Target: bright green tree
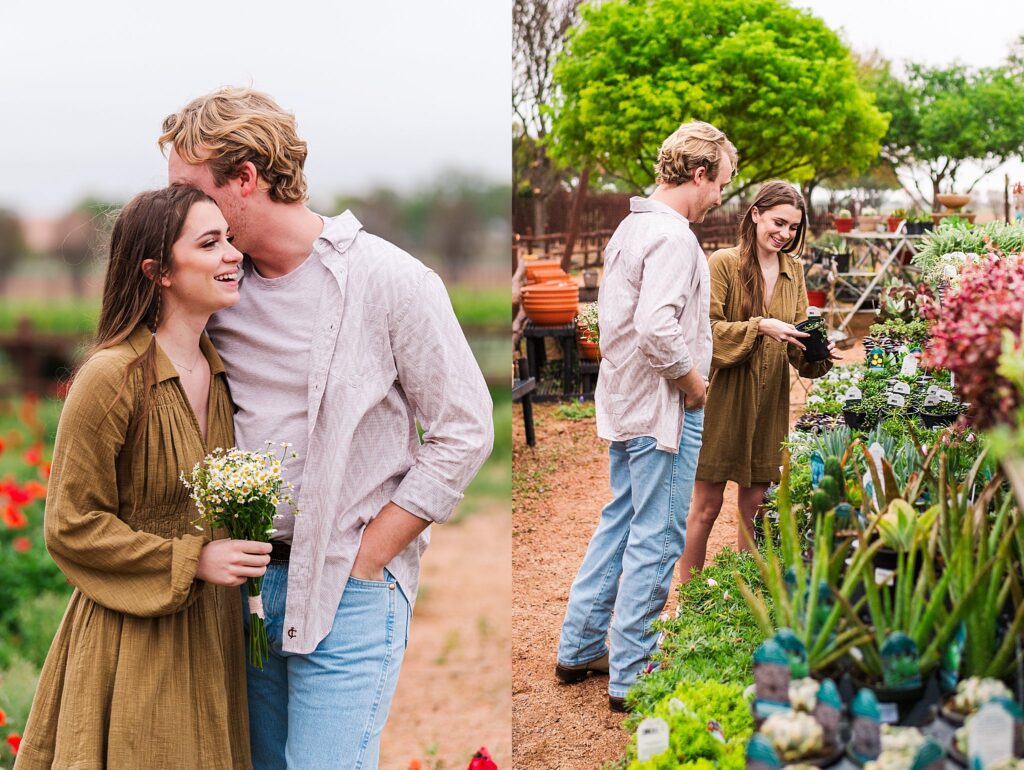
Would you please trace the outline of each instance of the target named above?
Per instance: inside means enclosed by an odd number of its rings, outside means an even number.
[[[893,116],[883,143],[882,155],[908,176],[920,199],[930,201],[937,207],[935,196],[943,192],[970,193],[981,180],[1007,160],[1024,154],[1024,76],[1017,52],[1012,53],[1003,67],[974,69],[957,64],[945,68],[908,64],[906,78],[899,78],[886,68],[871,85],[877,94],[878,104]],[[921,188],[921,177],[926,177],[932,188]],[[965,179],[969,168],[972,178]]]
[[[856,66],[847,47],[821,20],[780,0],[609,0],[581,7],[581,22],[571,34],[554,71],[558,97],[553,107],[552,151],[566,163],[593,166],[639,190],[654,183],[653,167],[660,143],[685,120],[707,120],[727,133],[740,153],[740,175],[730,191],[737,195],[749,186],[777,176],[800,182],[819,177],[817,171],[856,173],[877,157],[887,120],[874,104],[874,96],[859,85]]]

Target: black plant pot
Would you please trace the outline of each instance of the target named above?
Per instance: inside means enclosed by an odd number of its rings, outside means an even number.
[[[796,325],[796,330],[807,333],[811,336],[800,339],[805,348],[804,357],[807,362],[819,362],[829,358],[828,343],[821,319],[816,318],[806,320]]]
[[[918,413],[925,426],[930,429],[951,425],[957,418],[958,414],[935,414],[922,411]]]
[[[850,399],[845,403],[843,411],[844,420],[849,427],[854,430],[862,430],[869,426],[872,422],[868,414],[864,412],[856,411],[856,407],[860,405],[862,401]]]
[[[837,272],[842,273],[850,272],[849,271],[851,255],[847,251],[847,253],[834,254],[834,259]]]
[[[920,235],[922,232],[921,226],[923,224],[919,222],[913,222],[907,221],[905,227],[907,235]]]
[[[855,691],[865,688],[872,690],[880,704],[890,704],[896,706],[899,725],[920,727],[934,721],[938,710],[938,687],[933,675],[925,675],[920,686],[912,688],[890,688],[878,683],[869,683],[861,680],[857,674],[851,672],[850,679]]]
[[[935,224],[933,221],[931,221],[920,223],[922,235],[924,233],[930,232],[934,230]]]

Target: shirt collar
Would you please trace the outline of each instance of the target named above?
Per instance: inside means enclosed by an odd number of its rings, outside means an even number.
[[[322,217],[324,221],[324,228],[314,244],[314,251],[321,254],[332,249],[338,253],[343,253],[351,246],[362,226],[358,219],[348,209],[336,217]]]
[[[142,355],[148,348],[150,344],[156,344],[154,335],[145,324],[139,324],[128,338],[128,342],[137,355]],[[209,363],[212,376],[226,371],[223,361],[205,332],[200,336],[200,350]],[[176,368],[157,343],[156,348],[156,365],[157,381],[162,382],[180,376]]]
[[[659,213],[672,215],[683,222],[689,224],[689,221],[680,213],[674,209],[663,203],[646,197],[635,196],[630,199],[630,211],[633,213]]]

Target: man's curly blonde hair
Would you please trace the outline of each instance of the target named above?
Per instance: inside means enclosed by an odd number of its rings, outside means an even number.
[[[191,101],[183,109],[165,118],[158,144],[163,152],[169,142],[183,160],[191,164],[208,162],[216,185],[220,186],[236,176],[244,163],[251,160],[266,186],[271,199],[283,203],[304,202],[307,196],[307,187],[303,169],[307,154],[307,144],[297,136],[295,116],[283,110],[268,95],[248,88],[226,87]]]
[[[738,160],[738,155],[736,149],[723,132],[708,123],[696,121],[683,124],[662,143],[655,166],[657,184],[680,185],[693,180],[694,173],[699,166],[705,168],[707,177],[713,180],[717,178],[723,153],[730,158],[735,176]]]

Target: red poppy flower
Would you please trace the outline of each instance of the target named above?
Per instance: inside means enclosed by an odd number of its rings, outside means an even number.
[[[1,708],[0,711],[0,726],[1,726],[7,723],[6,714]]]
[[[24,505],[31,500],[31,496],[27,490],[19,487],[15,484],[8,484],[3,491],[7,496],[12,504],[18,506]]]
[[[36,444],[24,453],[24,461],[30,465],[40,465],[42,458],[42,448],[40,444]]]
[[[6,741],[11,748],[12,752],[16,755],[19,751],[21,740],[21,736],[13,733],[8,735]]]
[[[34,480],[28,480],[22,488],[24,492],[32,497],[32,498],[41,499],[45,498],[47,493],[47,487],[46,485]]]
[[[26,527],[28,523],[26,516],[12,505],[7,505],[0,516],[9,529],[20,529]]]
[[[19,553],[27,553],[31,548],[31,540],[25,537],[18,537],[13,540],[12,543],[14,550]],[[0,721],[0,725],[2,725],[3,721]]]

